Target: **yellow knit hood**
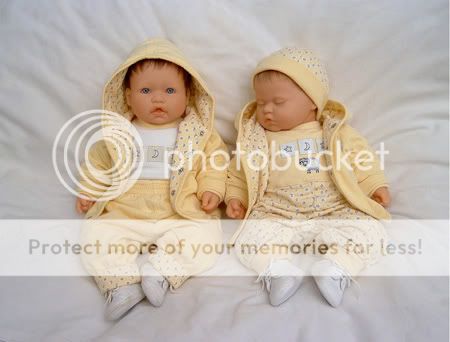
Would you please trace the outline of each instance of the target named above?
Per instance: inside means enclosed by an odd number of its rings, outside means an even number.
[[[317,120],[319,120],[326,105],[328,100],[329,86],[327,73],[323,64],[320,60],[312,51],[293,47],[287,47],[273,53],[258,63],[253,75],[253,82],[255,76],[259,73],[270,70],[278,71],[290,77],[311,99],[317,105]]]
[[[215,103],[213,97],[207,88],[205,82],[178,48],[168,40],[160,38],[156,38],[145,41],[134,49],[125,61],[119,66],[105,86],[103,93],[103,109],[121,114],[128,120],[132,119],[133,115],[129,110],[126,100],[123,82],[128,69],[132,65],[137,62],[144,59],[162,59],[173,63],[181,67],[189,73],[192,77],[192,81],[187,112],[192,110],[196,112],[204,125],[209,129],[212,127],[214,119],[214,111]]]

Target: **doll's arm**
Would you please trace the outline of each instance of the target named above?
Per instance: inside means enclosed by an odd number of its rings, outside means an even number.
[[[79,214],[86,213],[95,203],[95,201],[81,198],[77,198],[76,203],[76,209]]]
[[[388,188],[383,186],[384,187],[380,187],[374,191],[371,197],[372,199],[384,207],[389,207],[389,206],[391,202],[391,198],[390,193]]]
[[[86,162],[81,166],[80,175],[80,182],[81,186],[79,190],[79,193],[88,197],[94,201],[101,195],[97,192],[102,192],[106,191],[100,187],[107,187],[110,182],[108,177],[96,175],[90,172]],[[109,170],[112,166],[112,161],[105,144],[103,141],[99,141],[90,148],[88,155],[89,162],[94,170]]]
[[[219,203],[223,201],[225,194],[226,169],[226,165],[228,161],[228,153],[227,148],[217,131],[214,129],[205,147],[204,152],[206,156],[205,161],[205,167],[201,166],[201,169],[197,175],[198,188],[197,195],[198,199],[202,201],[203,195],[206,191],[212,193],[219,197]]]
[[[359,185],[363,192],[370,198],[378,188],[384,187],[386,188],[389,186],[377,155],[369,145],[366,139],[359,134],[356,130],[346,124],[343,128],[343,132],[348,138],[343,147],[344,149],[344,153],[351,151],[350,160]]]
[[[231,161],[230,165],[228,169],[226,185],[226,189],[225,202],[228,206],[230,200],[235,199],[239,200],[242,205],[247,208],[248,206],[248,190],[246,182],[245,174],[242,168],[242,163],[240,169],[238,171],[236,157],[234,157]]]

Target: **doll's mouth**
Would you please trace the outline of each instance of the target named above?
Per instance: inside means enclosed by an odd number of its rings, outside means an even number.
[[[267,128],[271,127],[270,128],[272,129],[277,127],[277,123],[275,121],[271,120],[265,120],[263,125]]]
[[[166,111],[164,109],[160,108],[157,108],[153,110],[152,113],[152,114],[159,115],[166,114]]]

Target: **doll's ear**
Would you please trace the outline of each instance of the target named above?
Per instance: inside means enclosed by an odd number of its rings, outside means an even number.
[[[131,102],[130,100],[131,94],[131,90],[130,88],[126,88],[125,90],[125,94],[126,100],[128,106],[131,107],[130,102]]]
[[[191,92],[190,87],[187,87],[186,90],[186,98],[188,104],[190,100],[190,98]]]

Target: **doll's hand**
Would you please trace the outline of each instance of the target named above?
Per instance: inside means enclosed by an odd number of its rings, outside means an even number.
[[[81,198],[77,198],[76,205],[76,209],[79,214],[81,214],[85,213],[94,205],[95,201],[83,199]]]
[[[202,195],[201,207],[206,213],[210,213],[217,208],[220,203],[220,197],[215,194],[211,192],[207,191],[205,191]]]
[[[226,213],[228,217],[235,219],[242,219],[244,218],[246,213],[246,209],[238,199],[231,199],[228,203],[226,210]]]
[[[380,187],[373,193],[371,198],[375,201],[377,202],[384,207],[388,207],[390,205],[391,201],[391,197],[389,191],[387,187]]]

